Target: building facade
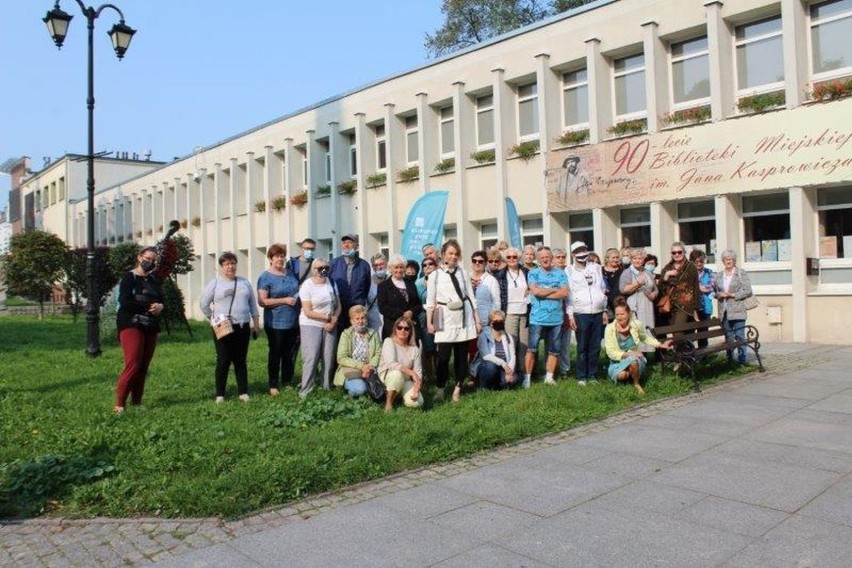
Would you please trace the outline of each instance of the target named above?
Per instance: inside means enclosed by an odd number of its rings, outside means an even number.
[[[574,239],[593,243],[596,250],[627,244],[644,247],[667,261],[669,245],[677,239],[714,255],[727,248],[737,252],[740,266],[748,270],[762,306],[748,315],[770,340],[852,343],[845,334],[852,306],[852,152],[851,99],[842,97],[852,88],[852,0],[602,0],[277,119],[140,176],[98,191],[98,211],[125,210],[121,223],[98,223],[99,239],[109,242],[118,232],[150,244],[169,219],[180,219],[200,258],[195,271],[182,279],[189,307],[194,310],[203,284],[215,275],[217,254],[230,249],[240,256],[240,273],[254,280],[266,266],[265,249],[272,241],[293,245],[308,235],[317,239],[323,252],[336,254],[341,234],[359,233],[364,254],[399,249],[407,212],[418,197],[432,190],[449,190],[445,234],[460,239],[466,254],[508,235],[503,199],[510,196],[517,204],[523,241],[564,247]],[[63,223],[85,226],[85,201],[69,204]],[[81,247],[83,230],[68,230],[68,240]]]

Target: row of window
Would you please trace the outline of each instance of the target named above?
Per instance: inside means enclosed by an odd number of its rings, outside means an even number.
[[[734,61],[737,97],[784,89],[784,68],[782,38],[782,19],[780,14],[735,26],[733,32]],[[822,0],[809,5],[810,77],[815,82],[852,74],[852,7],[852,0]],[[668,44],[670,108],[674,111],[710,105],[710,55],[708,37],[703,35]],[[611,60],[613,100],[615,122],[646,117],[648,112],[646,98],[646,54],[635,53]],[[582,67],[561,71],[561,110],[563,131],[588,129],[590,108],[588,69]],[[518,141],[536,140],[539,136],[539,86],[534,82],[516,86],[516,131]],[[495,107],[492,93],[474,97],[476,150],[493,149],[495,140]],[[440,159],[455,157],[454,125],[455,109],[450,105],[435,109],[439,125],[438,141]],[[400,117],[404,125],[405,162],[410,166],[417,164],[420,157],[417,114]],[[375,142],[376,170],[383,173],[388,167],[387,142],[385,124],[372,125]],[[350,137],[349,175],[355,177],[358,165],[354,133]],[[326,155],[325,181],[331,181],[331,157]],[[303,153],[303,179],[307,187],[307,159]]]
[[[61,177],[58,181],[51,182],[42,189],[35,191],[34,203],[35,211],[39,211],[65,199],[65,178]]]
[[[742,209],[744,248],[744,261],[751,262],[790,261],[790,236],[791,232],[789,195],[785,192],[741,197]],[[818,233],[820,248],[819,256],[823,258],[852,258],[852,187],[821,188],[817,192]],[[689,248],[697,248],[708,253],[712,262],[717,252],[717,243],[715,205],[712,200],[677,203],[676,221],[678,228],[677,240],[684,242]],[[620,246],[651,247],[651,221],[650,206],[622,208],[619,212]],[[591,212],[576,212],[568,215],[568,242],[581,241],[589,243],[594,242],[594,229]]]

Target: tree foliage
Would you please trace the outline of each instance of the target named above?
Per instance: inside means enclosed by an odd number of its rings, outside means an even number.
[[[445,17],[444,24],[432,34],[427,33],[424,44],[429,57],[438,57],[476,44],[491,38],[533,23],[551,15],[584,5],[593,0],[552,0],[546,5],[540,0],[443,0],[441,10]]]
[[[63,279],[68,247],[58,236],[41,230],[31,229],[11,237],[9,252],[3,260],[0,274],[10,295],[19,295],[34,298],[39,302],[41,318],[44,313],[44,303],[51,295],[53,288]]]
[[[88,299],[87,271],[87,248],[78,248],[67,252],[66,256],[64,288],[66,293],[65,298],[67,304],[71,307],[75,320],[84,301]],[[94,302],[98,306],[102,306],[107,295],[117,282],[118,278],[110,263],[111,248],[106,247],[95,247],[95,279],[97,286],[97,295]]]

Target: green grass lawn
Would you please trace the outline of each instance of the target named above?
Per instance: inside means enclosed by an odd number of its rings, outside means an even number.
[[[214,349],[207,324],[194,324],[194,340],[184,332],[162,336],[148,378],[144,406],[113,417],[114,385],[123,360],[115,337],[103,337],[103,355],[95,360],[84,356],[85,322],[63,317],[34,318],[0,317],[0,517],[50,514],[71,517],[103,516],[118,517],[139,516],[188,517],[217,515],[228,518],[336,488],[436,462],[443,462],[524,438],[562,430],[652,400],[688,392],[692,382],[656,371],[646,386],[647,396],[639,398],[632,387],[602,383],[583,388],[568,380],[550,388],[538,382],[528,391],[465,393],[460,404],[441,403],[422,412],[401,408],[389,415],[367,400],[351,401],[339,391],[317,392],[302,403],[291,388],[275,399],[266,395],[266,343],[263,338],[251,343],[249,355],[250,403],[236,401],[233,374],[229,377],[229,397],[223,406],[213,403]],[[718,380],[739,372],[720,360],[704,365],[701,372]]]

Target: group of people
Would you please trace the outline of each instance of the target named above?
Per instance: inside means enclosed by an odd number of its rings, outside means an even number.
[[[696,249],[687,256],[683,242],[672,243],[670,261],[657,273],[658,259],[639,248],[608,249],[600,259],[584,242],[573,242],[569,250],[529,245],[520,250],[501,243],[491,249],[474,251],[466,269],[459,243],[451,238],[440,247],[424,245],[422,262],[407,260],[401,255],[374,254],[369,261],[360,258],[357,235],[342,236],[341,255],[329,261],[315,256],[316,242],[308,237],[300,243],[300,255],[288,258],[286,246],[274,243],[267,250],[269,265],[255,285],[237,274],[237,256],[227,251],[218,257],[219,274],[204,287],[200,302],[201,311],[214,324],[225,323],[225,332],[216,331],[215,401],[224,402],[229,371],[233,365],[239,399],[249,401],[247,359],[250,340],[261,332],[259,308],[263,308],[263,329],[268,341],[268,394],[278,396],[282,385],[293,384],[298,353],[303,358],[298,396],[307,398],[318,383],[325,389],[340,385],[352,398],[363,395],[374,375],[386,386],[385,409],[390,411],[398,401],[409,407],[422,407],[425,378],[435,379],[436,399],[444,398],[447,386],[453,379],[452,401],[458,401],[467,384],[487,389],[529,388],[535,370],[539,343],[544,342],[547,355],[543,383],[551,385],[571,370],[570,344],[572,333],[576,340],[575,379],[581,387],[598,378],[602,344],[610,361],[607,374],[612,381],[632,384],[640,394],[648,357],[657,349],[671,349],[671,340],[660,342],[646,330],[655,326],[707,319],[712,315],[714,297],[728,337],[743,339],[746,315],[743,301],[753,294],[747,273],[736,266],[736,254],[730,249],[721,254],[723,268],[717,275],[706,266],[706,254]],[[118,331],[126,362],[116,390],[116,414],[123,411],[128,397],[139,405],[158,330],[157,319],[163,308],[162,291],[151,275],[156,262],[156,249],[147,248],[140,252],[136,266],[122,279],[119,291]],[[738,362],[745,363],[745,348],[738,350]],[[139,317],[153,325],[142,326]]]

